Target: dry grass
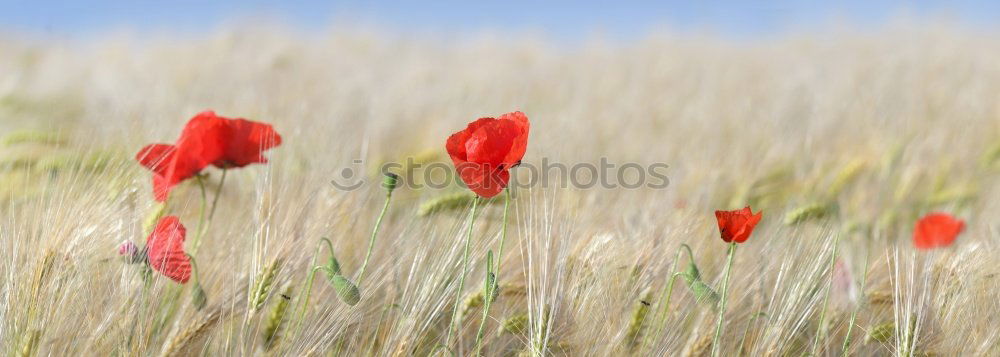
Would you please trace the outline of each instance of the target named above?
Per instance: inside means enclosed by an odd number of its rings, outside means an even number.
[[[658,36],[630,45],[591,44],[563,49],[528,38],[489,38],[452,42],[343,29],[304,39],[274,28],[227,31],[202,39],[141,41],[123,36],[77,44],[44,43],[0,36],[0,133],[9,135],[0,151],[0,345],[7,354],[50,355],[344,355],[428,355],[444,340],[455,298],[468,206],[454,205],[423,216],[421,204],[461,189],[398,189],[381,231],[357,306],[344,305],[319,273],[302,320],[298,316],[301,294],[320,237],[330,237],[345,276],[355,275],[364,257],[368,236],[384,196],[376,180],[357,191],[341,192],[328,183],[355,159],[367,160],[360,171],[372,172],[378,163],[412,157],[441,162],[445,137],[475,118],[521,109],[533,120],[526,162],[610,162],[667,163],[670,186],[662,190],[536,187],[516,192],[500,284],[520,289],[500,296],[492,310],[484,347],[485,355],[703,355],[709,351],[714,324],[712,304],[698,304],[685,284],[678,282],[662,328],[653,323],[678,245],[690,243],[705,283],[718,286],[726,247],[718,238],[712,210],[750,205],[765,212],[763,223],[736,255],[721,347],[724,355],[840,355],[852,312],[857,311],[848,352],[855,355],[1000,355],[1000,333],[991,319],[1000,315],[998,247],[1000,143],[1000,46],[997,35],[926,26],[882,30],[874,34],[835,33],[742,44],[695,36]],[[159,209],[152,200],[149,175],[129,157],[145,143],[173,141],[187,117],[205,108],[273,123],[286,142],[271,152],[271,163],[230,172],[218,211],[196,258],[209,305],[200,312],[191,302],[191,289],[158,276],[145,286],[138,266],[122,263],[114,249],[123,239],[144,242],[143,221]],[[969,222],[955,247],[931,252],[915,252],[908,239],[914,217],[930,210],[949,210]],[[480,292],[486,249],[497,249],[503,204],[485,206],[473,233],[471,270],[463,297]],[[168,208],[193,230],[200,208],[198,188],[189,182],[176,190]],[[481,313],[468,313],[452,349],[458,356],[471,353]],[[828,261],[836,248],[845,268],[832,272]],[[212,169],[209,188],[220,175]]]

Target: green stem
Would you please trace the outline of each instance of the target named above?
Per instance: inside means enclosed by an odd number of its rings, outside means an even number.
[[[713,340],[712,355],[714,357],[718,357],[720,353],[719,341],[721,336],[724,316],[728,293],[728,287],[731,270],[737,242],[732,242],[729,247],[721,294],[721,300],[719,304],[719,309],[716,327],[716,329]]]
[[[186,254],[188,257],[192,265],[192,269],[194,278],[194,284],[196,285],[200,283],[200,279],[198,267],[196,261],[192,255],[190,254]]]
[[[496,286],[499,286],[500,268],[500,264],[502,261],[502,255],[507,232],[508,213],[511,197],[509,188],[505,190],[505,200],[501,230],[501,236],[495,267],[493,273],[496,280]],[[475,351],[474,356],[479,356],[481,349],[481,345],[485,332],[485,327],[493,301],[492,296],[486,296],[484,302],[483,314],[479,328],[477,332]]]
[[[842,355],[845,356],[849,355],[849,350],[851,334],[854,326],[857,315],[861,305],[860,301],[864,301],[864,293],[867,279],[869,259],[868,255],[866,253],[864,264],[864,272],[862,278],[861,285],[860,283],[861,298],[857,306],[853,309],[843,344],[842,349]]]
[[[307,274],[307,282],[300,294],[303,297],[301,305],[299,308],[299,313],[297,319],[298,322],[296,330],[300,329],[304,321],[304,317],[306,309],[307,309],[313,285],[314,279],[316,273],[324,267],[321,266],[312,265]]]
[[[368,248],[362,267],[360,269],[359,276],[357,280],[357,286],[360,287],[364,278],[366,269],[367,266],[372,253],[377,234],[390,203],[392,195],[392,191],[391,190],[387,192],[385,202],[380,214],[377,219],[375,226],[370,237]]]
[[[228,170],[223,167],[222,173],[219,184],[218,184],[211,208],[208,218],[208,223],[210,224],[215,214],[218,202],[221,195],[221,191],[224,183],[226,179]]]
[[[195,255],[201,245],[201,239],[207,231],[212,221],[221,195],[221,191],[227,175],[227,170],[223,169],[221,178],[216,190],[210,210],[207,206],[207,194],[204,182],[202,176],[197,176],[197,182],[198,182],[201,194],[201,210],[198,227],[195,237],[192,243],[191,255]]]
[[[299,296],[304,297],[299,301],[301,301],[294,331],[293,336],[297,335],[304,321],[305,312],[308,306],[308,302],[311,294],[315,274],[321,267],[316,264],[319,252],[322,248],[321,244],[325,242],[330,250],[330,254],[333,254],[332,242],[324,236],[319,243],[309,266],[310,271],[307,276],[307,283],[305,284],[300,292]]]
[[[500,263],[501,265],[503,253],[505,240],[507,235],[508,212],[511,199],[510,189],[509,188],[505,190],[505,201],[503,215],[503,220],[501,232],[501,237],[495,267],[495,272],[497,280],[499,281]]]
[[[465,280],[468,269],[468,259],[470,248],[474,222],[480,200],[478,196],[474,198],[469,220],[470,220],[464,249],[462,271],[459,282],[459,285],[456,294],[457,298],[455,303],[447,337],[445,343],[446,346],[450,345],[451,338],[455,330],[459,307],[461,304]]]
[[[833,251],[830,260],[830,275],[822,305],[818,324],[819,324],[817,333],[814,339],[812,348],[811,355],[816,356],[819,348],[819,343],[825,333],[825,315],[830,293],[834,279],[836,259],[838,255],[838,250],[840,235],[838,232],[835,237],[833,244]]]
[[[678,264],[685,249],[688,253],[689,259],[693,264],[693,253],[687,244],[682,244],[677,251],[670,270],[671,274],[667,284],[661,294],[662,298],[658,304],[658,310],[654,318],[656,333],[655,337],[659,337],[659,333],[663,331],[663,325],[668,315],[669,307],[669,303],[671,298],[674,285],[676,278],[685,274],[677,271]],[[654,337],[651,333],[647,338],[644,338],[644,342],[641,351],[645,349]]]
[[[203,177],[197,174],[196,179],[200,190],[201,200],[199,219],[197,231],[195,233],[195,237],[192,243],[191,255],[195,254],[199,246],[200,246],[201,238],[205,231],[205,226],[207,210],[207,195]]]

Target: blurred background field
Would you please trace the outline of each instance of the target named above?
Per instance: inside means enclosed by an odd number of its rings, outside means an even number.
[[[471,120],[520,109],[532,120],[526,162],[597,163],[602,157],[616,163],[667,164],[668,188],[613,189],[536,186],[516,192],[501,281],[505,291],[492,312],[485,347],[486,355],[704,355],[713,323],[714,311],[679,284],[663,323],[653,318],[680,243],[690,244],[706,282],[717,285],[726,253],[711,211],[752,205],[765,220],[737,255],[723,343],[724,355],[841,355],[849,327],[853,336],[845,352],[855,355],[997,355],[1000,338],[990,317],[1000,315],[997,299],[1000,148],[1000,31],[961,23],[911,20],[880,26],[779,33],[745,27],[713,33],[665,29],[638,36],[610,31],[608,37],[543,36],[524,31],[451,34],[343,24],[306,31],[294,26],[240,23],[177,36],[124,31],[78,38],[9,31],[0,35],[0,170],[0,346],[24,355],[430,355],[448,328],[468,206],[461,203],[426,216],[420,206],[463,189],[399,189],[380,236],[359,305],[341,304],[330,287],[318,281],[303,316],[281,311],[283,292],[297,313],[308,266],[320,237],[329,237],[346,272],[357,271],[384,194],[375,183],[347,192],[330,185],[347,167],[377,183],[377,166],[390,161],[449,162],[443,141]],[[201,311],[190,304],[191,289],[160,278],[145,296],[137,268],[119,261],[115,247],[125,239],[145,242],[144,221],[159,208],[152,199],[149,174],[131,158],[145,143],[174,141],[187,118],[209,107],[222,115],[271,122],[285,142],[268,154],[272,163],[234,171],[221,192],[223,202],[196,258],[210,306]],[[469,311],[454,354],[470,355],[479,316],[474,297],[481,287],[484,255],[498,242],[502,203],[486,207],[473,235],[473,269],[462,297]],[[917,253],[909,240],[914,219],[930,211],[951,211],[969,224],[954,247]],[[167,210],[194,227],[200,202],[196,185],[182,184]],[[258,309],[251,297],[268,280],[264,304]],[[209,183],[218,182],[219,170],[209,170]],[[744,29],[758,36],[732,36]]]

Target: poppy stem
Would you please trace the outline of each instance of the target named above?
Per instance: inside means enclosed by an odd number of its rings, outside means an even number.
[[[469,218],[469,223],[462,262],[462,272],[460,277],[459,284],[456,294],[456,301],[453,308],[453,312],[449,328],[448,334],[445,341],[445,346],[450,345],[451,338],[457,326],[456,324],[458,315],[459,307],[461,304],[465,280],[468,270],[468,260],[474,223],[479,204],[480,199],[477,195],[473,200],[472,209]]]
[[[195,285],[199,284],[200,280],[199,272],[197,264],[194,257],[190,254],[186,254],[190,261],[191,262],[194,280]]]
[[[831,291],[835,273],[836,260],[838,256],[838,250],[840,235],[838,232],[834,238],[833,247],[833,252],[831,253],[830,264],[830,275],[826,289],[825,294],[821,308],[818,324],[818,328],[812,347],[811,355],[816,355],[819,348],[819,343],[825,333],[825,316],[830,293]]]
[[[215,196],[208,216],[208,223],[210,224],[214,216],[221,193],[222,187],[226,180],[228,170],[223,167],[221,177],[218,185],[215,192]]]
[[[383,219],[387,212],[392,196],[392,192],[390,189],[386,195],[385,203],[377,219],[369,241],[367,252],[359,273],[356,285],[360,287],[364,278],[367,265],[372,254],[375,240]]]
[[[507,232],[508,213],[511,198],[510,189],[506,187],[505,192],[505,200],[502,223],[501,230],[501,235],[496,263],[492,265],[494,268],[492,272],[487,271],[487,276],[492,273],[495,280],[494,286],[487,289],[491,294],[485,297],[482,317],[480,325],[477,333],[475,351],[474,356],[479,356],[481,349],[481,343],[485,333],[485,327],[493,301],[492,293],[494,293],[493,289],[499,286],[500,272],[500,264],[502,261],[502,255]]]
[[[217,186],[210,210],[207,206],[207,194],[204,182],[202,176],[198,174],[197,179],[201,194],[201,210],[197,233],[193,242],[191,251],[192,255],[196,254],[201,244],[201,238],[207,231],[212,221],[221,195],[221,191],[227,175],[228,169],[222,169],[222,173],[219,184]]]
[[[205,231],[207,207],[207,195],[205,186],[203,176],[199,174],[195,177],[199,187],[201,196],[201,200],[199,220],[198,227],[192,243],[191,255],[196,253],[200,245],[201,237]]]
[[[305,312],[307,308],[313,285],[315,274],[321,267],[316,264],[318,256],[323,247],[322,244],[325,242],[330,251],[330,254],[333,254],[332,242],[328,239],[324,237],[320,241],[317,246],[309,267],[309,271],[307,277],[307,282],[303,287],[299,295],[301,297],[296,326],[293,336],[297,335],[304,321]]]
[[[712,357],[718,357],[720,354],[720,348],[719,343],[722,331],[723,321],[728,295],[728,288],[733,259],[736,249],[736,242],[734,241],[730,243],[725,271],[721,292],[721,299],[719,303],[719,309],[715,333],[714,335],[712,347]]]
[[[681,276],[685,273],[677,271],[678,264],[685,249],[688,253],[689,259],[693,263],[693,253],[687,244],[682,244],[676,253],[674,261],[672,263],[670,271],[670,277],[667,284],[664,288],[661,300],[658,304],[658,310],[654,319],[657,333],[661,332],[666,319],[668,315],[669,306],[676,278]],[[642,350],[656,337],[649,335],[644,340]]]

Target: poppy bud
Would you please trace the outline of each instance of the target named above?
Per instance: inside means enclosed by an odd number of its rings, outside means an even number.
[[[697,302],[708,304],[709,306],[716,307],[720,299],[718,293],[713,289],[702,281],[700,280],[695,280],[689,283],[689,288],[692,292]]]
[[[360,293],[358,288],[350,281],[341,275],[334,275],[329,279],[338,296],[343,302],[351,306],[357,304],[360,300]]]
[[[327,265],[328,270],[326,272],[331,280],[335,275],[341,275],[341,269],[338,260],[331,254],[329,261]]]
[[[192,303],[199,311],[203,309],[207,304],[207,295],[199,283],[196,283],[193,288],[192,297]]]
[[[129,240],[125,240],[119,245],[118,250],[118,254],[124,257],[127,262],[131,264],[142,262],[143,258],[138,247],[134,243]]]
[[[118,250],[119,255],[127,256],[131,256],[137,254],[138,250],[137,246],[129,240],[125,240],[119,245]]]
[[[382,187],[386,189],[390,193],[398,186],[398,182],[399,176],[391,172],[384,172],[383,174]]]
[[[700,280],[700,272],[697,267],[697,266],[693,260],[691,260],[686,270],[683,275],[685,279],[689,284],[696,280]]]

